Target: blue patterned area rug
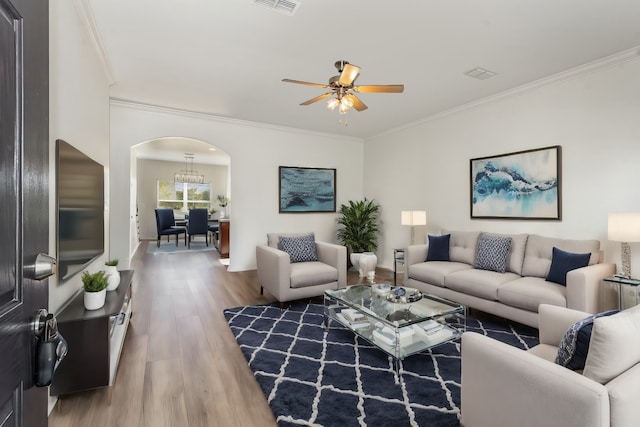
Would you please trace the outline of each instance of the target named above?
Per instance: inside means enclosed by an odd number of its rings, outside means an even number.
[[[275,305],[261,306],[247,306],[224,310],[224,314],[237,341],[267,399],[279,426],[394,426],[419,426],[440,427],[459,426],[460,410],[460,346],[458,341],[441,345],[429,351],[411,356],[402,361],[399,376],[395,372],[392,361],[387,355],[336,322],[332,322],[329,331],[323,327],[323,305],[299,303],[282,310]],[[478,320],[469,318],[467,322],[467,330],[479,332],[520,348],[526,349],[537,344],[537,329],[490,319]]]

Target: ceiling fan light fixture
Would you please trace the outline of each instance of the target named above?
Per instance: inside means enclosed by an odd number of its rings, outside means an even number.
[[[349,105],[344,103],[340,103],[339,108],[339,113],[342,114],[346,114],[348,111],[350,107]]]
[[[336,98],[332,98],[327,101],[327,108],[331,110],[335,110],[335,109],[340,103],[340,101]]]

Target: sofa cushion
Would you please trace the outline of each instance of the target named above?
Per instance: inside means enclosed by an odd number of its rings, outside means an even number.
[[[566,276],[569,271],[579,268],[585,267],[588,265],[591,254],[589,253],[578,254],[564,251],[553,246],[552,255],[552,260],[549,272],[546,278],[547,281],[551,281],[566,286]]]
[[[471,231],[452,231],[448,232],[451,236],[450,241],[450,261],[459,262],[473,265],[474,263],[478,238],[481,232]]]
[[[522,275],[522,268],[525,254],[525,250],[529,234],[512,234],[490,233],[482,233],[490,236],[505,237],[511,238],[511,248],[507,260],[507,271]]]
[[[449,251],[450,241],[450,234],[436,236],[432,235],[428,235],[428,249],[426,261],[450,261]]]
[[[532,277],[523,277],[507,282],[498,288],[498,301],[504,304],[528,310],[537,313],[539,304],[549,304],[559,306],[566,307],[566,287],[555,283],[546,281],[542,278]]]
[[[557,355],[555,359],[555,363],[573,370],[583,370],[584,368],[591,338],[593,322],[597,318],[607,316],[617,313],[619,310],[612,310],[589,316],[575,323],[567,330],[562,339],[558,348]]]
[[[489,270],[501,273],[505,273],[507,266],[507,259],[510,252],[512,241],[511,237],[505,237],[491,236],[484,233],[481,233],[478,239],[475,261],[475,268],[485,270]]]
[[[338,280],[338,270],[330,265],[316,261],[314,262],[308,262],[292,263],[290,273],[290,288],[299,288],[329,283]]]
[[[599,262],[600,254],[600,242],[597,240],[577,240],[550,238],[537,235],[529,235],[526,246],[525,254],[522,271],[522,276],[529,276],[545,278],[549,271],[551,264],[553,246],[565,251],[577,253],[591,252],[589,266]]]
[[[431,261],[410,265],[408,268],[408,277],[420,281],[437,286],[444,287],[445,285],[445,277],[451,273],[459,270],[472,269],[470,265],[464,263],[441,261]]]
[[[295,237],[290,237],[280,236],[279,241],[279,249],[289,254],[291,263],[318,261],[316,250],[314,233],[312,233],[305,236]]]
[[[584,376],[602,384],[605,384],[625,371],[640,362],[640,312],[640,306],[635,306],[631,308],[610,316],[598,318],[594,321],[592,335],[583,373]]]
[[[493,301],[497,301],[497,290],[504,283],[517,279],[519,276],[513,273],[499,273],[494,271],[477,269],[465,269],[448,274],[445,279],[445,287],[466,294]]]

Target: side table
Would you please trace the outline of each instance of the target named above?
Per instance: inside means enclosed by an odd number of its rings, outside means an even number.
[[[636,305],[640,304],[640,279],[623,278],[618,276],[612,276],[603,279],[604,284],[615,288],[618,294],[618,309],[623,310]]]
[[[405,270],[405,249],[394,249],[394,286],[397,285],[397,275],[400,274],[404,276]],[[405,283],[403,279],[401,284]]]

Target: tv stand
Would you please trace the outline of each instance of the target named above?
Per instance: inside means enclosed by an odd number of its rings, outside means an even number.
[[[107,292],[105,305],[101,309],[89,310],[84,309],[83,290],[78,293],[57,316],[57,320],[59,331],[68,343],[69,350],[55,374],[50,390],[51,395],[56,396],[113,385],[115,380],[118,364],[132,312],[132,286],[133,270],[121,270],[120,284],[116,290]]]

